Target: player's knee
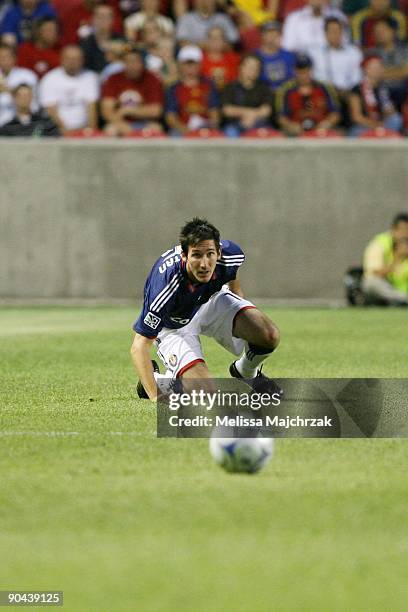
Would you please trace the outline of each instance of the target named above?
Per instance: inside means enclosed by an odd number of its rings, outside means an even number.
[[[196,363],[190,367],[181,374],[180,378],[185,379],[206,379],[210,378],[210,373],[207,366],[204,362]]]
[[[271,321],[267,320],[263,328],[262,333],[262,346],[272,349],[276,349],[279,344],[280,340],[280,336],[279,329]]]
[[[201,362],[194,365],[181,375],[183,390],[188,393],[195,391],[203,391],[207,393],[215,391],[213,380],[206,364]]]

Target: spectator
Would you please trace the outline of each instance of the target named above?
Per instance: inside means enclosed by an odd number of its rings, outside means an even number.
[[[32,111],[33,97],[33,92],[30,86],[25,84],[21,84],[13,91],[13,95],[15,110],[15,114],[11,121],[0,128],[0,136],[18,137],[19,136],[60,136],[58,128],[51,118],[41,111],[35,112]]]
[[[329,17],[325,23],[325,33],[326,41],[324,45],[320,47],[315,46],[311,48],[310,53],[313,64],[313,76],[316,80],[329,83],[335,87],[340,100],[346,111],[347,105],[348,95],[351,89],[360,83],[362,76],[361,65],[362,57],[362,53],[356,46],[344,41],[344,24],[338,19],[334,17]]]
[[[58,28],[56,20],[50,17],[46,17],[35,23],[33,33],[33,42],[23,42],[19,47],[17,54],[17,62],[19,66],[30,69],[35,72],[40,79],[49,71],[60,65],[60,50],[58,42]]]
[[[222,96],[222,113],[226,121],[224,129],[227,136],[232,137],[236,137],[248,130],[269,126],[272,110],[272,96],[269,86],[260,81],[261,65],[261,61],[257,55],[247,55],[242,58],[240,66],[238,80],[226,86]]]
[[[260,26],[264,23],[273,19],[276,18],[279,4],[279,0],[233,0],[232,4],[236,7],[241,14],[240,17],[240,22],[247,28],[255,26]]]
[[[40,84],[40,103],[58,126],[60,131],[63,135],[73,131],[87,129],[93,130],[97,128],[97,109],[96,105],[99,95],[99,89],[97,75],[90,71],[83,69],[83,54],[81,48],[75,45],[68,45],[62,49],[61,60],[61,67],[54,69],[45,75]]]
[[[203,55],[199,46],[187,45],[180,50],[178,56],[181,77],[179,81],[168,90],[166,101],[166,121],[173,135],[183,135],[204,127],[217,128],[219,123],[219,101],[215,86],[211,81],[201,75],[201,66]]]
[[[16,57],[14,48],[4,44],[0,44],[0,126],[12,120],[14,113],[14,102],[12,92],[15,88],[24,83],[30,86],[35,91],[33,106],[33,110],[37,110],[36,99],[36,89],[38,81],[37,77],[34,72],[25,68],[16,67]]]
[[[84,65],[86,69],[100,73],[107,64],[106,52],[108,48],[110,41],[120,37],[113,32],[114,20],[114,13],[112,7],[106,4],[100,4],[95,7],[92,20],[92,33],[80,40],[80,45],[84,55]]]
[[[294,77],[295,53],[287,51],[281,47],[281,24],[276,21],[271,21],[265,23],[261,28],[262,35],[260,48],[256,53],[260,59],[262,67],[261,74],[261,80],[268,85],[273,90],[275,90],[288,80]]]
[[[213,80],[218,90],[221,90],[228,83],[236,79],[238,75],[239,63],[240,59],[238,54],[231,50],[226,38],[224,29],[218,26],[214,26],[208,32],[207,37],[203,45],[204,49],[202,67],[202,74],[206,77]]]
[[[106,132],[112,136],[125,136],[136,130],[148,130],[158,132],[162,132],[160,121],[163,110],[163,90],[159,79],[145,68],[142,53],[138,50],[132,48],[127,51],[124,57],[124,70],[108,78],[102,89],[102,102],[101,106],[102,116],[106,123]]]
[[[18,0],[16,4],[11,5],[6,12],[0,26],[0,34],[3,41],[11,45],[19,44],[23,42],[32,40],[32,33],[34,21],[46,17],[56,18],[56,13],[52,6],[45,0]]]
[[[157,23],[154,19],[147,19],[145,22],[143,27],[140,32],[139,43],[137,46],[147,53],[155,49],[163,35],[161,30]]]
[[[92,33],[92,25],[95,7],[101,4],[105,4],[110,5],[114,13],[114,20],[113,31],[117,34],[121,34],[123,29],[122,19],[119,7],[119,0],[81,0],[78,5],[78,1],[70,0],[71,4],[70,9],[63,12],[60,19],[62,28],[62,44],[65,45],[78,43],[80,39],[85,37]]]
[[[125,19],[124,23],[125,33],[127,38],[132,41],[137,41],[144,26],[147,20],[153,20],[157,25],[162,35],[173,35],[174,31],[174,26],[172,20],[159,12],[160,4],[160,0],[142,0],[142,10],[131,15]]]
[[[282,129],[290,136],[299,136],[310,130],[324,131],[331,130],[336,127],[340,119],[339,107],[336,94],[331,86],[312,79],[312,61],[308,56],[298,53],[295,64],[295,79],[286,83],[277,92],[277,105],[278,122]]]
[[[401,41],[405,40],[406,36],[406,17],[400,11],[391,9],[391,0],[370,0],[369,4],[369,8],[358,11],[352,18],[351,22],[353,41],[358,45],[366,49],[375,47],[375,40],[374,27],[378,20],[385,18],[389,18],[394,25],[397,38]]]
[[[280,0],[231,0],[231,2],[227,2],[228,13],[238,25],[240,34],[241,48],[244,53],[251,53],[258,49],[261,44],[259,26],[268,21],[274,20],[277,16],[277,11]]]
[[[157,76],[166,87],[174,84],[178,79],[178,67],[175,58],[175,42],[172,36],[162,36],[158,41],[155,47],[151,48],[146,57],[146,67]]]
[[[396,41],[396,35],[394,25],[391,19],[384,18],[377,21],[374,28],[374,33],[376,45],[376,49],[375,53],[382,58],[385,67],[384,74],[384,83],[389,89],[392,98],[397,108],[400,108],[404,100],[407,88],[408,70],[408,45]]]
[[[229,43],[236,44],[239,39],[239,34],[234,24],[228,15],[222,13],[216,12],[216,0],[194,0],[194,10],[183,15],[177,20],[176,37],[180,43],[192,43],[202,45],[206,39],[208,31],[214,26],[218,26],[224,29],[226,37]]]
[[[128,42],[123,39],[111,39],[107,45],[106,52],[106,56],[107,64],[100,74],[100,82],[103,83],[111,76],[124,70],[124,65],[123,58],[129,47]]]
[[[315,45],[321,46],[325,44],[325,38],[324,27],[325,19],[332,16],[337,17],[345,23],[347,23],[347,19],[343,13],[337,9],[329,7],[325,0],[308,0],[308,5],[288,15],[284,23],[282,45],[287,50],[303,52],[309,52],[311,47]]]
[[[365,249],[363,263],[364,273],[362,286],[368,302],[380,303],[384,305],[404,306],[408,305],[408,213],[399,213],[393,220],[391,230],[380,234],[374,237]]]
[[[389,90],[383,83],[384,73],[384,66],[380,57],[376,56],[370,56],[363,61],[363,79],[360,85],[356,86],[352,91],[349,98],[350,114],[352,125],[349,136],[357,136],[365,131],[380,128],[381,130],[386,129],[400,131],[402,127],[402,119],[400,114],[396,110],[391,100]]]

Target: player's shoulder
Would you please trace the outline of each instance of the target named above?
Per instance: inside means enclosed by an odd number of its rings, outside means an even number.
[[[236,243],[232,241],[228,240],[221,240],[221,256],[217,263],[229,266],[230,265],[240,266],[245,260],[245,255],[241,247]]]
[[[242,249],[238,244],[234,242],[229,240],[223,239],[220,244],[221,244],[221,257],[225,255],[244,255],[244,253]]]
[[[180,245],[177,245],[161,254],[154,264],[150,273],[150,277],[160,284],[164,285],[172,281],[174,277],[181,276],[181,256],[182,250]]]

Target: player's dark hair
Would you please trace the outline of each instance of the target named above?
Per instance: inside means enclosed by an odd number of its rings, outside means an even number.
[[[195,246],[200,242],[206,240],[214,240],[217,249],[219,249],[220,241],[220,234],[217,228],[206,220],[195,217],[184,225],[181,229],[179,238],[183,253],[187,255],[188,254],[189,246]]]
[[[403,222],[408,223],[408,212],[401,212],[394,216],[392,223],[392,227],[396,227],[400,222]]]

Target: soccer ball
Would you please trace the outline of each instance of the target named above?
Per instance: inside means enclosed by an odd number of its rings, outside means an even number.
[[[265,466],[272,457],[274,444],[272,439],[259,437],[249,438],[222,438],[212,437],[210,440],[210,452],[213,458],[218,465],[228,472],[243,473],[253,473],[257,472]]]

